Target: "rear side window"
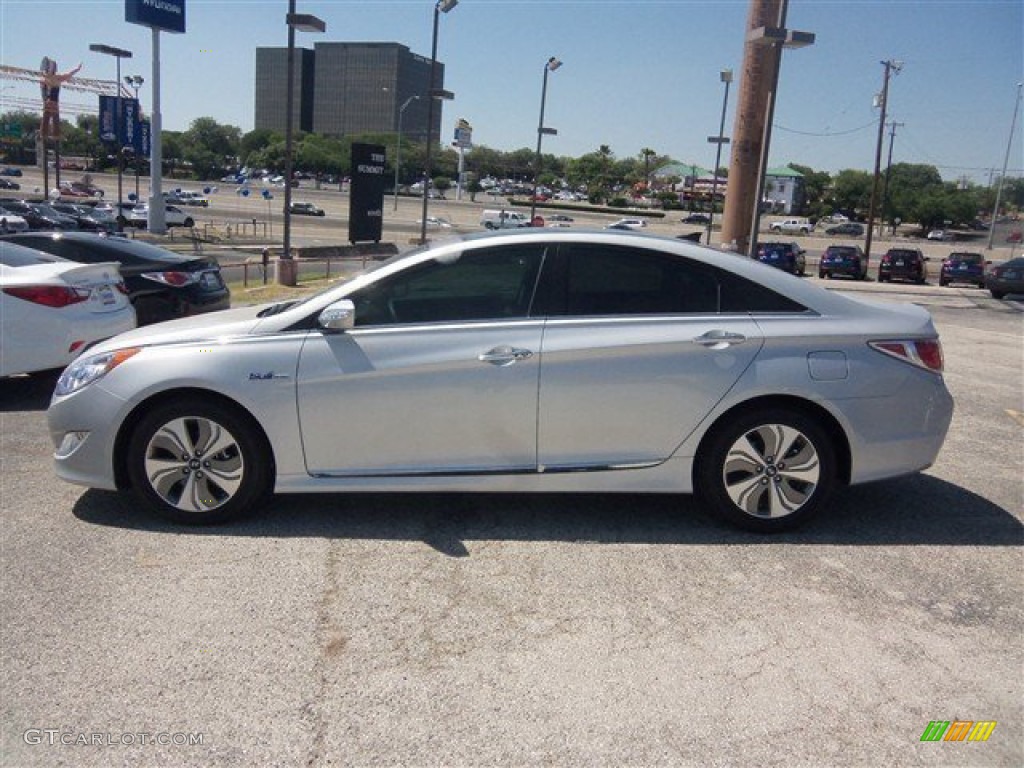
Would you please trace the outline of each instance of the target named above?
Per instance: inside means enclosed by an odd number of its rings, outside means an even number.
[[[691,262],[647,250],[603,245],[580,245],[565,246],[561,251],[565,259],[565,315],[623,315],[646,314],[714,313],[718,311],[718,284],[711,272]]]
[[[722,312],[803,312],[804,307],[760,285],[721,269],[677,256],[644,249],[620,246],[576,244],[560,248],[558,270],[545,271],[545,280],[557,280],[560,288],[552,291],[548,285],[543,292],[547,314],[577,316],[609,316],[663,314],[716,314]]]
[[[54,256],[25,247],[6,242],[0,242],[0,264],[10,267],[18,267],[48,263],[54,263],[58,260]]]
[[[66,239],[49,237],[25,238],[25,245],[56,255],[69,260],[81,263],[94,263],[105,261],[116,260],[109,256],[85,249]]]

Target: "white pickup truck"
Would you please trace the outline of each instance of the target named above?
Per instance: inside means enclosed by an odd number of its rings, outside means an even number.
[[[777,233],[800,234],[806,235],[813,231],[815,227],[807,218],[790,218],[772,223],[769,227],[770,231]]]
[[[491,210],[485,209],[482,213],[480,221],[480,225],[490,230],[496,229],[529,227],[531,224],[528,216],[521,212],[501,210]]]

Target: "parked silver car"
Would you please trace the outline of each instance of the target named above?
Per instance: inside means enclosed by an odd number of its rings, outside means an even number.
[[[147,506],[178,522],[214,523],[247,512],[272,492],[425,491],[699,493],[716,512],[731,522],[763,532],[790,528],[820,511],[835,487],[912,473],[930,466],[943,443],[954,405],[943,381],[941,344],[928,313],[917,306],[868,304],[827,291],[761,263],[675,240],[630,233],[539,229],[454,238],[397,257],[352,280],[309,298],[174,321],[120,335],[68,367],[60,379],[48,413],[57,473],[64,480],[104,489],[133,489]]]

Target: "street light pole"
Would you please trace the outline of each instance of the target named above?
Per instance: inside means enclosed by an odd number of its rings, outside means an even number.
[[[893,121],[890,125],[890,133],[887,164],[883,186],[881,213],[881,217],[883,224],[886,219],[886,214],[889,209],[889,185],[890,181],[896,129],[898,127],[904,127],[905,124]],[[892,231],[895,232],[895,224]]]
[[[124,213],[123,206],[123,118],[121,75],[121,58],[132,58],[132,52],[130,51],[103,44],[92,44],[88,47],[92,51],[115,57],[117,74],[116,81],[117,94],[116,99],[115,136],[118,165],[117,186],[117,194],[118,206],[116,218],[117,232],[123,232]]]
[[[722,148],[723,144],[729,143],[730,139],[724,136],[724,131],[730,87],[733,77],[732,69],[727,69],[720,72],[720,81],[725,85],[719,132],[717,137],[708,137],[708,142],[717,144],[715,164],[713,171],[713,178],[711,196],[711,211],[707,225],[706,238],[706,244],[710,245],[711,241],[716,202],[718,179],[718,171],[720,164]]]
[[[402,132],[402,123],[404,112],[409,105],[415,100],[419,99],[419,95],[414,95],[406,99],[399,109],[397,131],[397,138],[395,164],[394,203],[394,211],[397,211],[398,205],[399,170],[400,168],[401,146]]]
[[[139,92],[141,87],[144,82],[144,78],[140,75],[135,75],[125,76],[125,83],[134,90],[134,96],[137,106],[139,101]],[[135,190],[136,202],[139,202],[140,186],[140,177],[139,160],[138,156],[134,156],[135,178]]]
[[[536,212],[537,193],[541,166],[541,149],[543,135],[548,134],[555,135],[557,130],[544,127],[544,119],[548,74],[558,69],[563,63],[552,55],[545,64],[543,70],[543,80],[539,119],[537,131],[537,143],[535,161],[533,189],[531,199],[530,222],[532,227]]]
[[[287,64],[285,142],[285,184],[283,230],[283,241],[281,261],[286,262],[279,271],[279,283],[286,285],[295,285],[297,276],[291,253],[291,188],[293,172],[293,127],[295,29],[313,32],[324,32],[326,27],[325,23],[317,17],[295,12],[295,0],[289,0],[286,24],[288,29],[287,42]]]
[[[432,163],[433,121],[435,100],[446,95],[437,90],[436,81],[438,32],[440,13],[448,13],[458,4],[458,0],[438,0],[434,6],[433,21],[432,50],[430,68],[430,83],[428,91],[428,104],[426,134],[425,167],[423,186],[421,229],[420,244],[426,244],[427,240],[426,234],[427,226],[429,192],[431,183]]]
[[[987,246],[987,251],[993,248],[995,225],[1000,205],[1013,138],[1017,117],[1021,103],[1023,83],[1017,83],[1017,93],[1008,142],[995,202],[989,228],[989,236]]]

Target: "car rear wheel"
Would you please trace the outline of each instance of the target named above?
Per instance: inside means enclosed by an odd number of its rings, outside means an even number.
[[[1003,299],[1005,295],[1005,292],[993,290],[990,289],[990,292],[993,298],[998,299]]]
[[[148,507],[161,516],[178,523],[195,524],[213,524],[237,517],[254,509],[270,492],[273,471],[269,461],[270,449],[263,435],[250,419],[239,410],[217,403],[199,403],[183,400],[175,400],[158,406],[144,416],[130,439],[127,458],[129,475],[134,489]]]
[[[187,228],[193,228],[194,226],[194,220],[190,217],[189,217],[184,220],[184,226]]]
[[[751,531],[767,533],[791,529],[807,521],[821,510],[835,486],[837,473],[835,451],[830,438],[817,422],[799,411],[787,408],[771,408],[741,413],[717,427],[698,455],[695,471],[696,491],[722,519]]]

